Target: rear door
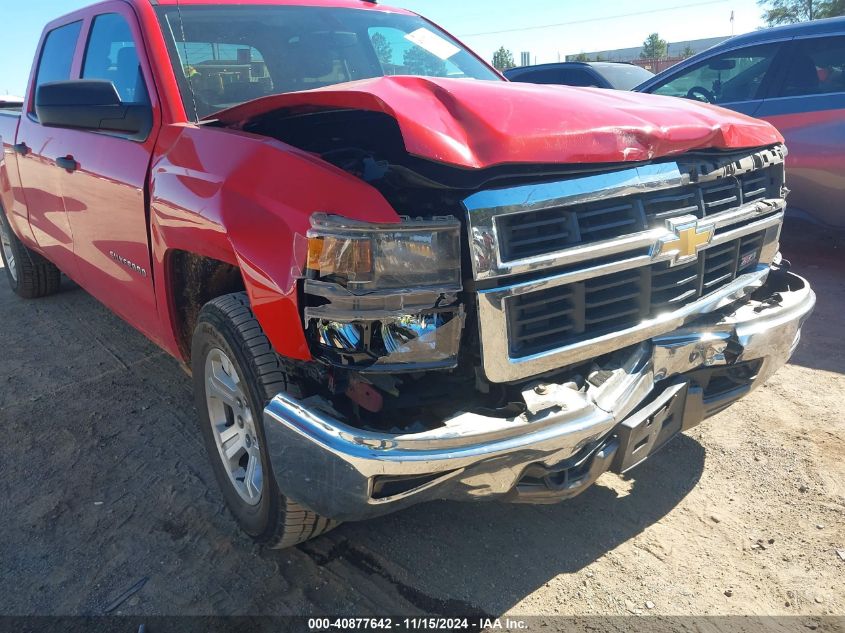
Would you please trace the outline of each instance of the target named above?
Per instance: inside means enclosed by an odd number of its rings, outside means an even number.
[[[784,136],[789,152],[787,160],[787,183],[792,192],[789,198],[790,207],[805,212],[823,223],[841,227],[845,226],[845,116],[845,35],[795,39],[791,44],[784,66],[757,114],[777,127]]]
[[[160,111],[137,20],[129,5],[121,1],[97,5],[97,13],[87,20],[84,36],[85,45],[79,76],[84,79],[99,79],[113,82],[123,103],[148,104],[153,114],[152,130],[140,138],[120,134],[78,130],[64,130],[75,166],[75,170],[62,172],[62,188],[65,206],[72,230],[81,281],[89,292],[144,333],[157,341],[159,328],[153,284],[146,200],[148,172],[160,119]]]
[[[739,48],[711,55],[695,65],[669,74],[660,82],[648,89],[648,93],[694,99],[722,106],[752,116],[759,110],[774,74],[775,69],[786,52],[785,48],[788,42],[772,42]]]
[[[70,134],[65,130],[44,127],[38,121],[34,106],[34,98],[39,86],[47,82],[67,80],[73,76],[75,59],[83,25],[83,21],[76,21],[59,27],[47,32],[43,40],[41,50],[28,100],[23,111],[17,137],[18,165],[23,194],[28,210],[29,221],[35,241],[49,259],[68,275],[78,281],[78,275],[73,247],[73,234],[65,211],[61,188],[63,171],[56,161],[68,156],[72,152]]]

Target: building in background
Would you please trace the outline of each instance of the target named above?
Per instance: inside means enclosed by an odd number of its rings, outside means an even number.
[[[524,52],[521,52],[521,61],[520,66],[527,66],[531,65],[531,57],[530,52],[526,51],[522,51]]]
[[[616,61],[633,63],[653,72],[658,73],[680,61],[723,42],[731,36],[725,36],[669,43],[666,57],[659,59],[645,59],[641,58],[643,46],[611,50],[597,51],[570,55],[566,55],[566,61]]]

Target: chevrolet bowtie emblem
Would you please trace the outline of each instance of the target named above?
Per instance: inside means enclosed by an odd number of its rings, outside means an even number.
[[[662,238],[655,244],[652,250],[652,257],[656,258],[668,255],[675,255],[670,261],[670,265],[674,265],[687,262],[697,257],[698,252],[712,241],[716,228],[711,224],[702,224],[693,216],[684,216],[667,220],[667,229],[673,234]]]

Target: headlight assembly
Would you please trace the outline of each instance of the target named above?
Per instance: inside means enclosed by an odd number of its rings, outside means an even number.
[[[333,216],[315,215],[309,235],[305,289],[308,305],[305,309],[306,326],[313,354],[326,362],[363,371],[405,371],[456,366],[465,312],[457,297],[461,289],[460,250],[460,223],[452,217],[429,220],[404,220],[398,224],[380,225],[351,221]]]
[[[460,223],[453,217],[430,220],[404,220],[398,224],[378,225],[318,214],[312,219],[312,229],[308,234],[308,258],[307,265],[309,278],[336,282],[356,294],[384,290],[411,291],[416,288],[459,289],[461,285],[460,268]]]

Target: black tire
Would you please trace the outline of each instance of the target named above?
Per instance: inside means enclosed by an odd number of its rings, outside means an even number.
[[[201,431],[213,469],[227,505],[243,531],[259,543],[274,548],[287,548],[315,537],[335,527],[338,522],[322,517],[287,498],[280,492],[268,458],[261,413],[272,397],[282,391],[299,395],[253,313],[246,293],[235,293],[214,299],[202,308],[192,340],[192,369],[196,403]],[[260,500],[255,506],[245,502],[232,481],[217,446],[206,394],[205,366],[207,358],[216,349],[221,350],[230,359],[247,396],[259,444],[263,477]]]
[[[4,241],[8,240],[8,247],[14,259],[14,275],[8,259],[5,246],[0,246],[0,252],[6,273],[6,277],[12,290],[22,298],[31,299],[44,297],[58,292],[61,282],[61,272],[57,267],[42,256],[26,247],[18,238],[13,231],[2,209],[0,209],[0,235]]]

